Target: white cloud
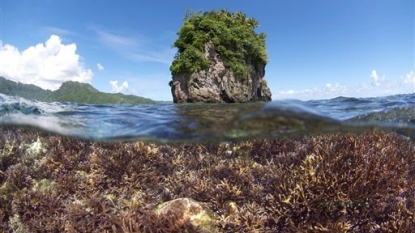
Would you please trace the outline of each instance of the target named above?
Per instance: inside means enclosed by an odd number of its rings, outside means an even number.
[[[104,66],[102,64],[98,63],[97,64],[98,71],[99,70],[101,71],[104,70]]]
[[[110,81],[110,84],[112,88],[112,91],[111,92],[115,93],[119,93],[124,91],[128,89],[129,87],[128,82],[126,81],[123,82],[119,87],[118,82],[119,81]]]
[[[382,86],[381,85],[381,83],[385,81],[385,75],[382,76],[382,78],[378,78],[380,77],[378,76],[376,70],[372,70],[370,77],[371,77],[372,81],[372,85],[376,87]]]
[[[97,33],[99,41],[103,42],[102,43],[108,47],[115,49],[132,48],[134,48],[138,46],[137,40],[135,40],[132,38],[127,37],[118,35],[108,32],[98,29],[94,28],[93,30]]]
[[[145,37],[135,34],[131,35],[122,35],[115,33],[107,31],[94,27],[90,28],[96,33],[98,37],[98,41],[110,50],[127,59],[137,62],[152,62],[170,65],[176,52],[176,49],[170,47],[162,47],[158,44],[154,42],[154,39],[149,39]]]
[[[412,70],[404,76],[401,77],[401,84],[405,90],[406,89],[408,93],[409,92],[415,93],[415,78],[414,71]]]
[[[349,92],[349,88],[347,86],[339,84],[340,83],[331,84],[333,83],[327,83],[324,87],[308,88],[309,89],[299,90],[293,90],[283,91],[277,92],[274,96],[273,94],[274,99],[299,99],[303,100],[310,99],[323,99],[334,98],[340,96],[345,96]]]
[[[30,47],[22,51],[12,45],[0,43],[0,74],[6,78],[15,81],[28,84],[33,84],[45,89],[55,90],[59,88],[62,83],[69,80],[81,82],[90,82],[93,76],[91,69],[86,69],[80,61],[80,56],[76,52],[76,44],[63,44],[59,36],[51,35],[49,39],[44,43],[40,43]]]
[[[61,36],[74,36],[79,35],[76,32],[68,30],[61,28],[49,26],[47,26],[43,28],[46,33],[49,34]]]
[[[155,100],[164,100],[171,101],[172,99],[171,91],[170,87],[168,83],[171,79],[171,74],[160,69],[159,72],[148,74],[139,74],[136,72],[122,72],[113,76],[113,80],[123,80],[128,81],[129,89],[122,93],[126,93],[149,98]]]
[[[415,85],[415,80],[414,71],[410,71],[405,77],[402,76],[401,78],[404,84]]]
[[[302,90],[296,90],[280,91],[272,95],[274,99],[287,99],[285,98],[294,99],[306,100],[315,99],[328,99],[340,96],[353,97],[371,97],[393,95],[398,94],[415,93],[415,80],[414,71],[411,71],[404,76],[397,78],[388,80],[387,81],[384,74],[380,79],[375,69],[370,74],[370,83],[369,81],[358,84],[346,85],[338,83],[326,83],[326,85],[321,87],[310,88]]]

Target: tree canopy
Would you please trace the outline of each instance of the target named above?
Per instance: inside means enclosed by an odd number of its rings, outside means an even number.
[[[173,45],[179,49],[170,68],[173,75],[191,73],[200,70],[206,69],[210,66],[210,61],[204,58],[205,44],[210,41],[214,46],[216,52],[224,63],[225,67],[231,69],[238,78],[245,79],[252,69],[259,69],[267,64],[267,55],[265,45],[265,39],[266,35],[263,33],[258,34],[254,31],[260,24],[253,18],[248,18],[244,13],[240,12],[231,13],[226,10],[210,11],[205,13],[188,11],[184,18],[184,23],[182,27],[177,33],[179,37]]]

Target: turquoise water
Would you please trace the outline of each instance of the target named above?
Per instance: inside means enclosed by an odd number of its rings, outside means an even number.
[[[47,103],[9,96],[0,94],[0,125],[8,125],[34,128],[63,135],[99,141],[136,140],[146,140],[168,142],[188,141],[192,142],[227,141],[273,137],[293,137],[303,135],[312,135],[336,132],[346,132],[359,133],[367,131],[387,130],[394,131],[415,139],[415,94],[399,95],[376,98],[352,98],[342,97],[326,100],[315,100],[309,101],[287,100],[264,103],[234,104],[161,104],[139,105],[90,105],[70,103]]]

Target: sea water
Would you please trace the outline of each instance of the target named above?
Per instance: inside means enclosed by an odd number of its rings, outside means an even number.
[[[166,103],[138,105],[94,105],[71,103],[48,103],[0,94],[0,126],[9,126],[28,127],[62,135],[97,141],[144,140],[163,142],[183,142],[235,141],[258,138],[265,138],[292,137],[306,135],[316,135],[328,133],[360,133],[370,131],[393,131],[415,140],[415,94],[409,94],[372,98],[357,98],[339,97],[334,99],[305,101],[293,100],[277,100],[270,102],[264,102],[237,104],[207,104],[203,103],[181,104]]]

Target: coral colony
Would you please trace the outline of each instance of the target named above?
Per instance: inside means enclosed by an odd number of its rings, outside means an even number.
[[[359,135],[339,134],[288,139],[263,139],[231,143],[201,144],[158,144],[150,142],[124,142],[107,143],[86,141],[18,128],[2,127],[0,132],[0,232],[7,232],[415,232],[415,147],[411,141],[397,134],[384,132],[368,133]]]

